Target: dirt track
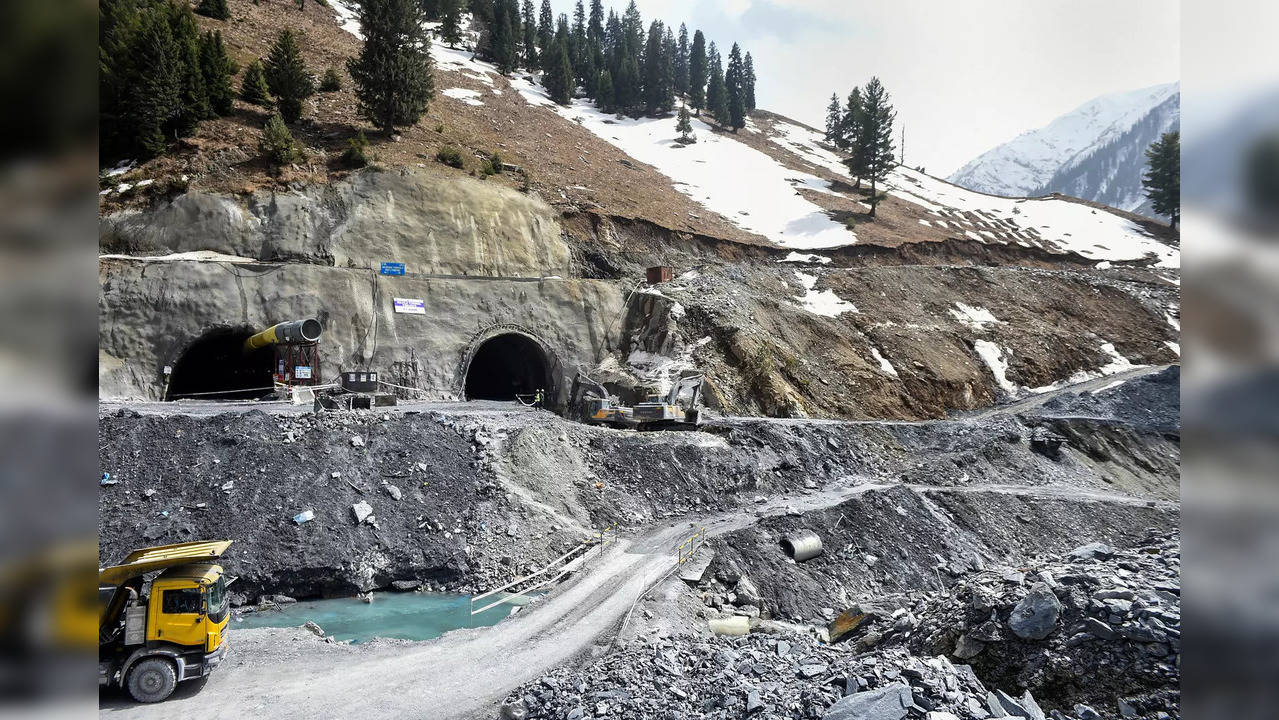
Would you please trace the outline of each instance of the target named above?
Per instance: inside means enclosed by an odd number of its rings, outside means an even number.
[[[240,655],[200,687],[187,686],[165,703],[146,706],[130,703],[118,693],[103,694],[102,715],[147,718],[241,717],[269,715],[278,718],[312,718],[320,707],[326,716],[476,718],[493,717],[497,704],[509,690],[579,656],[607,638],[638,596],[675,565],[674,546],[700,526],[712,537],[746,527],[766,517],[832,507],[864,493],[887,489],[891,485],[869,483],[831,488],[812,494],[775,497],[752,512],[732,511],[681,522],[616,542],[588,565],[586,571],[522,613],[492,628],[455,631],[431,642],[384,644],[319,653],[313,638],[288,631],[262,630],[242,632],[247,641],[232,651]],[[913,487],[923,492],[987,492],[1035,497],[1077,498],[1083,501],[1146,505],[1143,499],[1061,487],[965,487],[961,488]],[[279,641],[290,647],[268,650],[269,661],[252,657],[255,650]],[[218,698],[216,713],[205,714],[210,694]]]
[[[865,497],[901,490],[934,497],[986,496],[1105,504],[1108,508],[1159,507],[1175,511],[1177,504],[1154,495],[1117,493],[1095,483],[1077,483],[1076,475],[1042,475],[1052,465],[1027,465],[1042,476],[1022,478],[1014,473],[991,474],[960,486],[951,485],[933,469],[920,473],[829,475],[820,489],[775,486],[766,500],[707,513],[680,513],[675,521],[656,519],[636,525],[590,561],[582,572],[524,611],[492,628],[455,631],[435,640],[417,643],[378,641],[359,646],[331,646],[298,629],[249,630],[232,633],[232,658],[206,681],[186,684],[164,704],[134,705],[121,691],[102,692],[100,715],[143,718],[338,717],[492,718],[508,691],[586,655],[602,652],[638,596],[675,566],[675,546],[700,526],[711,536],[723,536],[787,516],[816,513]],[[918,446],[916,452],[952,457],[951,444],[970,448],[994,430],[977,431],[989,422],[979,417],[941,424],[954,427]],[[542,415],[476,405],[454,410],[471,417],[486,415],[507,423],[540,424]],[[758,424],[797,426],[803,420],[725,419],[724,436],[749,432]],[[1035,404],[1061,393],[1093,389],[1121,378],[1116,376],[1037,397]],[[655,438],[659,443],[686,442],[697,433]],[[597,441],[618,441],[631,436],[610,431],[598,434]],[[888,423],[896,427],[907,425],[926,433],[930,423]],[[807,435],[836,424],[817,422],[809,425]],[[142,409],[164,415],[176,409],[170,405]],[[835,449],[838,454],[859,453],[863,448]],[[728,441],[719,452],[741,446]],[[233,409],[221,403],[217,413]],[[1003,411],[1025,410],[1020,404]],[[1074,533],[1092,532],[1084,526]]]

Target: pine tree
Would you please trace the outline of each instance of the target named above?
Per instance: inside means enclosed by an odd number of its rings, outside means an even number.
[[[606,69],[601,72],[598,82],[596,85],[596,102],[599,107],[606,112],[612,112],[615,106],[614,93],[614,87],[610,72]]]
[[[690,53],[689,68],[690,79],[689,84],[689,90],[690,104],[698,115],[705,106],[706,100],[705,94],[707,83],[707,76],[708,72],[705,39],[701,30],[695,31]]]
[[[259,59],[255,59],[248,65],[242,78],[240,94],[241,99],[249,103],[261,106],[267,106],[272,102],[262,63]]]
[[[1177,228],[1180,217],[1180,143],[1178,130],[1165,133],[1146,150],[1147,169],[1142,178],[1142,183],[1146,196],[1150,199],[1154,212],[1170,217],[1170,228]]]
[[[321,80],[319,86],[320,92],[335,92],[342,89],[342,79],[336,67],[330,66],[326,71]]]
[[[543,56],[543,82],[551,99],[558,104],[566,106],[570,104],[573,84],[572,69],[569,61],[567,48],[565,40],[554,36]]]
[[[231,16],[226,0],[202,0],[196,10],[196,13],[217,20],[229,20]]]
[[[650,26],[644,52],[644,102],[646,112],[651,115],[656,114],[664,102],[663,97],[670,97],[664,82],[664,71],[662,53],[663,24],[655,19]]]
[[[276,98],[281,116],[287,122],[295,122],[301,115],[303,101],[315,93],[314,83],[303,62],[297,35],[292,29],[284,29],[278,36],[264,65],[265,76],[272,95]],[[373,0],[362,7],[362,18],[367,15],[369,6],[376,7],[387,0]],[[410,0],[397,0],[404,3]]]
[[[280,114],[276,112],[268,119],[264,127],[259,149],[273,167],[277,168],[297,161],[301,155],[300,149]]]
[[[119,109],[121,149],[148,157],[162,153],[167,147],[166,130],[181,105],[181,70],[167,13],[153,9],[136,16],[136,32],[128,41],[127,58],[121,61],[121,102]]]
[[[677,51],[677,47],[674,34],[669,26],[665,26],[662,41],[662,80],[664,91],[659,109],[662,112],[668,112],[674,109],[675,81],[675,63]]]
[[[533,16],[533,0],[525,0],[520,13],[523,15],[521,30],[522,44],[524,48],[524,69],[537,70],[537,18]]]
[[[706,95],[706,107],[716,121],[722,126],[728,125],[730,120],[726,88],[721,58],[713,41],[709,46],[708,59],[708,73],[709,77]]]
[[[416,0],[363,0],[359,12],[361,26],[365,41],[359,56],[348,61],[348,72],[353,82],[361,116],[388,135],[392,134],[396,126],[412,125],[420,119],[434,95],[433,64],[430,54],[430,38],[423,26],[423,14]]]
[[[867,174],[867,167],[869,160],[869,151],[866,141],[864,107],[862,89],[855,87],[849,94],[841,122],[839,141],[843,143],[839,147],[849,153],[850,157],[845,162],[856,181],[855,187],[860,190],[862,181]]]
[[[510,75],[514,70],[517,60],[516,46],[516,32],[512,25],[508,9],[507,0],[493,0],[494,7],[493,12],[494,19],[490,35],[490,49],[494,62],[499,72],[504,75]]]
[[[637,54],[629,53],[623,57],[618,75],[614,83],[615,103],[619,112],[623,112],[636,106],[642,101],[638,92],[640,85],[640,72]]]
[[[493,6],[491,0],[466,0],[468,9],[474,20],[484,27],[491,27],[494,18],[493,13]]]
[[[438,9],[441,24],[439,30],[440,39],[447,46],[454,49],[462,40],[461,24],[462,6],[461,0],[440,0],[440,5]]]
[[[825,140],[833,144],[837,147],[843,147],[843,118],[842,107],[837,93],[832,93],[831,99],[827,109],[825,128]]]
[[[690,144],[696,141],[692,134],[691,117],[685,104],[681,104],[676,125],[677,132],[680,132],[679,141],[684,144]]]
[[[537,45],[539,54],[544,54],[552,41],[554,34],[554,20],[550,0],[542,0],[537,28]]]
[[[176,134],[185,135],[194,130],[199,121],[213,116],[209,103],[208,94],[200,64],[200,35],[198,25],[190,7],[186,5],[169,4],[170,23],[173,37],[174,64],[179,73],[179,103],[172,125]]]
[[[729,125],[734,133],[745,125],[745,71],[740,49],[736,42],[731,47],[728,66],[725,79]]]
[[[645,33],[640,13],[634,1],[631,0],[621,19],[622,38],[626,54],[634,59],[638,71],[642,66],[641,55],[644,49],[645,39]],[[636,85],[631,89],[638,101],[643,78],[638,72],[636,76]]]
[[[681,23],[673,62],[674,78],[673,84],[676,93],[682,97],[688,94],[690,79],[690,42],[688,32],[685,24]]]
[[[871,185],[869,217],[875,217],[877,206],[881,198],[877,191],[877,185],[895,165],[893,138],[893,127],[895,112],[889,101],[889,95],[877,77],[872,77],[861,93],[862,106],[858,142],[863,147],[864,159],[863,170]]]
[[[574,10],[571,37],[572,50],[570,60],[572,64],[575,79],[578,84],[585,85],[588,77],[588,67],[591,63],[590,55],[586,33],[586,11],[582,0],[577,0]]]
[[[227,55],[220,31],[204,33],[201,37],[200,52],[200,68],[209,100],[210,109],[218,115],[226,115],[232,112],[234,93],[232,85],[229,57]]]
[[[603,9],[601,0],[591,0],[587,26],[587,42],[590,54],[592,68],[597,72],[603,69],[605,64],[604,49],[604,40],[605,34]]]
[[[744,92],[745,109],[748,114],[752,112],[756,109],[756,98],[755,93],[756,81],[756,77],[751,54],[748,51],[745,56],[745,61],[743,82]]]

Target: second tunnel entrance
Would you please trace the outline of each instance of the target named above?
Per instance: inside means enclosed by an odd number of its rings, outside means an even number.
[[[531,395],[540,389],[552,393],[551,362],[541,344],[524,334],[512,332],[494,336],[483,342],[475,351],[467,367],[463,391],[467,400],[513,400],[518,395]]]

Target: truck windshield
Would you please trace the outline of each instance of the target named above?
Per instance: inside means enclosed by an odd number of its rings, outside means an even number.
[[[219,578],[208,588],[207,597],[207,611],[209,619],[214,622],[219,622],[226,617],[228,607],[225,578],[224,576]]]

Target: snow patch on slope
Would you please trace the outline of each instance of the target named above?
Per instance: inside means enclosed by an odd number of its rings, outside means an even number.
[[[542,89],[518,79],[512,83],[530,103],[553,106],[554,110],[670,178],[675,188],[749,232],[756,233],[781,246],[801,250],[844,246],[856,243],[856,235],[844,225],[831,219],[824,209],[806,199],[796,191],[799,186],[829,192],[827,182],[812,175],[791,170],[764,153],[723,134],[713,132],[710,126],[696,118],[691,121],[699,142],[685,147],[675,143],[674,121],[670,118],[620,118],[601,112],[588,100],[574,100],[570,108],[551,103]]]
[[[984,308],[969,306],[961,302],[956,302],[955,307],[949,311],[958,321],[974,329],[983,329],[985,325],[999,322],[990,311]]]
[[[817,280],[817,276],[795,271],[796,276],[805,290],[805,294],[798,297],[801,307],[814,314],[830,317],[835,317],[846,312],[859,313],[855,305],[840,298],[830,289],[819,291],[814,290]]]
[[[870,349],[873,357],[879,364],[881,371],[893,377],[898,377],[898,373],[893,365],[886,359],[882,355],[880,351],[877,347],[871,346]]]
[[[463,88],[449,88],[442,91],[442,94],[448,97],[456,99],[469,105],[478,106],[483,106],[484,104],[480,99],[480,93],[474,90]]]
[[[1071,251],[1091,260],[1104,261],[1141,260],[1154,255],[1160,267],[1180,267],[1180,252],[1157,240],[1136,223],[1113,213],[1076,202],[1049,198],[1004,198],[977,193],[907,168],[898,168],[890,173],[885,183],[889,193],[922,206],[939,215],[951,213],[973,213],[1002,228],[1000,232],[1014,239],[1031,231],[1041,240],[1061,251]],[[968,229],[967,234],[975,240],[985,242],[982,236]],[[1026,236],[1016,241],[1028,246]],[[960,224],[972,224],[967,220],[960,220]]]
[[[993,342],[985,340],[978,340],[974,342],[975,349],[992,373],[998,385],[1010,395],[1015,396],[1019,393],[1019,388],[1007,378],[1008,364],[1004,358],[1004,351]]]
[[[829,264],[833,260],[829,257],[810,253],[808,254],[792,251],[784,258],[778,261],[785,263],[808,263]]]

